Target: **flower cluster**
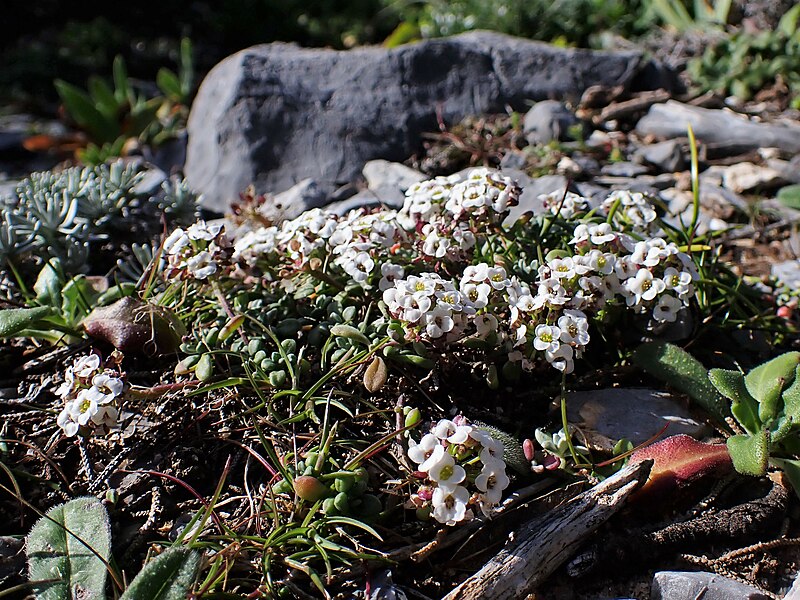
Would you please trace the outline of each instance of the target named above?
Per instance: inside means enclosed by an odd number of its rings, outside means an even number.
[[[57,423],[68,437],[74,436],[82,429],[86,432],[107,432],[118,424],[119,411],[118,406],[124,387],[124,381],[115,370],[102,368],[100,356],[94,353],[77,359],[66,369],[64,381],[55,392],[64,402],[64,406],[57,418]]]
[[[569,191],[565,192],[558,191],[547,194],[542,194],[537,199],[543,204],[544,208],[554,215],[558,215],[565,219],[570,219],[575,217],[578,213],[586,211],[589,205],[588,200],[582,196]]]
[[[612,219],[616,226],[621,227],[627,225],[631,227],[634,232],[641,233],[651,232],[656,221],[657,215],[650,199],[642,193],[623,190],[617,190],[610,193],[600,207],[608,214],[613,212]]]
[[[509,484],[505,463],[503,459],[504,445],[484,431],[469,424],[466,418],[460,416],[452,420],[441,420],[417,443],[410,439],[408,456],[417,466],[416,477],[424,481],[412,496],[409,507],[426,510],[439,522],[449,525],[474,518],[476,509],[487,515],[501,502],[503,492]]]
[[[220,246],[223,235],[221,224],[210,224],[200,220],[184,230],[178,227],[165,239],[163,248],[169,259],[170,266],[174,273],[183,277],[191,277],[198,280],[206,280],[219,271],[222,251]]]

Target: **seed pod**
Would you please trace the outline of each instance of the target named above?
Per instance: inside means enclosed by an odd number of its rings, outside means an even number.
[[[355,482],[352,477],[339,477],[334,480],[334,489],[338,492],[342,492],[346,493],[351,490]]]
[[[294,492],[302,499],[312,503],[322,499],[330,495],[331,490],[315,477],[307,475],[303,475],[294,480]]]
[[[195,374],[198,380],[205,382],[211,379],[213,375],[214,365],[213,358],[211,354],[206,353],[201,356],[195,369]]]
[[[350,511],[349,499],[347,493],[339,492],[334,498],[334,505],[339,512],[344,515],[348,515]]]
[[[219,333],[219,341],[225,341],[235,332],[239,329],[244,322],[246,316],[242,315],[237,315],[228,321],[222,328]]]
[[[270,384],[271,385],[276,388],[282,387],[285,383],[287,378],[287,373],[283,370],[276,371],[272,371],[269,375],[268,379]]]
[[[364,374],[363,381],[365,388],[371,393],[378,392],[386,383],[388,376],[388,370],[385,363],[382,358],[375,356],[370,364],[367,368]]]
[[[370,340],[364,334],[353,326],[341,324],[336,324],[331,329],[331,334],[335,336],[344,338],[361,343],[365,345],[370,345]]]
[[[207,331],[203,337],[204,342],[209,346],[213,348],[217,344],[219,337],[220,329],[217,327],[212,327]]]
[[[418,408],[413,408],[405,415],[404,426],[407,427],[412,427],[419,423],[421,419],[421,413]]]

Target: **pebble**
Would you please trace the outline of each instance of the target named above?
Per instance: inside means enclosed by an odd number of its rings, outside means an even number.
[[[655,574],[651,588],[651,600],[696,600],[700,598],[704,600],[767,600],[771,598],[755,587],[714,573],[704,572],[691,572],[663,571]]]

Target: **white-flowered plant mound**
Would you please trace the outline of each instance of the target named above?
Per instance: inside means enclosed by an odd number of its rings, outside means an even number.
[[[545,361],[564,373],[571,372],[590,340],[589,319],[615,303],[663,323],[672,322],[693,297],[697,272],[690,257],[660,235],[656,211],[646,195],[616,190],[600,206],[589,212],[589,200],[571,193],[542,196],[545,207],[570,231],[555,248],[537,247],[535,225],[503,224],[510,208],[518,203],[521,190],[511,179],[489,169],[475,169],[467,176],[438,177],[410,187],[401,211],[351,212],[345,217],[315,209],[282,224],[268,227],[239,226],[230,237],[218,227],[202,223],[173,232],[164,243],[174,274],[204,282],[213,276],[242,278],[257,273],[266,285],[275,285],[284,292],[295,292],[299,278],[313,273],[339,283],[342,289],[356,284],[382,302],[389,330],[398,343],[422,341],[439,350],[467,339],[477,339],[502,352],[526,371]]]
[[[421,480],[419,488],[411,496],[408,507],[428,512],[438,522],[450,525],[473,518],[478,510],[487,515],[501,502],[503,492],[510,483],[503,458],[504,448],[501,442],[491,437],[487,432],[470,425],[466,418],[460,416],[452,420],[441,420],[417,444],[413,439],[409,441],[408,457],[417,465],[417,477]]]
[[[118,425],[119,411],[118,407],[124,387],[124,382],[117,371],[102,367],[100,355],[90,354],[76,359],[72,366],[66,367],[65,380],[55,392],[64,402],[64,406],[57,418],[57,423],[68,437],[75,436],[82,428],[85,434],[98,433],[105,433]]]

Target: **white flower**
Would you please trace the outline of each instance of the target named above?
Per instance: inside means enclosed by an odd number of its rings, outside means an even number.
[[[348,275],[357,283],[364,283],[375,266],[374,260],[365,252],[360,252],[348,258],[342,267]]]
[[[678,299],[668,294],[663,294],[656,305],[653,310],[653,318],[660,322],[675,322],[677,318],[677,313],[682,307],[682,302]]]
[[[466,514],[466,506],[470,496],[468,490],[462,486],[458,485],[451,489],[447,489],[439,487],[433,490],[432,502],[433,508],[432,515],[437,521],[448,525],[452,525],[463,520]]]
[[[164,251],[169,255],[178,255],[190,242],[189,237],[183,229],[177,228],[168,236],[164,242]]]
[[[466,443],[470,437],[473,430],[473,427],[469,425],[457,425],[455,431],[446,439],[449,443],[458,445]]]
[[[91,354],[80,358],[74,362],[72,370],[75,376],[84,379],[93,376],[100,365],[100,357],[96,354]]]
[[[510,482],[505,470],[505,464],[501,461],[485,464],[480,474],[476,477],[475,482],[476,487],[482,492],[481,499],[489,505],[496,505],[502,500],[502,493],[508,486]]]
[[[572,258],[567,257],[563,258],[558,258],[549,262],[548,265],[553,276],[558,279],[570,279],[575,276],[575,265]]]
[[[482,338],[485,338],[492,333],[497,331],[498,327],[498,320],[494,315],[487,313],[476,315],[474,321],[478,335]]]
[[[501,267],[492,267],[487,270],[487,272],[489,283],[495,290],[501,290],[509,287],[511,283],[507,276],[505,269]]]
[[[97,412],[92,417],[92,421],[97,425],[112,428],[117,426],[119,414],[117,408],[109,405],[100,406]]]
[[[428,459],[433,452],[435,447],[439,446],[439,439],[434,435],[430,433],[422,437],[418,445],[411,438],[409,442],[408,456],[412,460],[419,465]]]
[[[643,301],[649,301],[654,299],[658,294],[664,290],[666,286],[663,280],[654,278],[652,273],[646,269],[640,269],[636,274],[636,276],[625,281],[624,286],[631,295],[627,299],[627,305],[636,305]]]
[[[381,265],[381,271],[382,277],[379,283],[379,290],[384,291],[392,287],[395,281],[404,277],[404,270],[402,266],[394,264],[390,262],[386,262]]]
[[[565,310],[565,314],[558,319],[558,326],[560,330],[560,341],[572,345],[585,346],[589,343],[590,337],[588,331],[588,321],[584,312],[573,310]]]
[[[123,387],[123,383],[121,379],[102,373],[95,376],[92,380],[92,387],[85,391],[91,396],[91,398],[99,404],[106,404],[122,393]]]
[[[432,310],[425,314],[426,329],[426,333],[429,338],[435,339],[453,330],[455,324],[452,315],[451,310],[442,306],[437,306]]]
[[[487,306],[489,302],[489,295],[493,288],[487,283],[461,283],[461,291],[464,296],[476,310]]]
[[[436,482],[439,488],[448,489],[453,489],[457,485],[463,482],[466,477],[466,471],[459,465],[455,464],[454,458],[450,454],[445,454],[443,459],[434,465],[428,472],[428,476],[432,481]]]
[[[572,346],[566,344],[562,344],[555,350],[547,350],[545,353],[545,358],[552,366],[558,370],[568,374],[574,370],[574,365],[573,358],[574,352]]]
[[[75,379],[73,372],[73,367],[67,367],[65,374],[65,378],[63,383],[57,388],[55,392],[60,398],[65,399],[72,393],[74,386]]]
[[[85,389],[79,392],[77,399],[70,403],[70,418],[82,426],[86,425],[91,418],[98,412],[99,408],[97,401],[90,395],[90,390]]]
[[[428,472],[441,462],[447,458],[446,457],[452,458],[453,457],[446,453],[444,447],[440,445],[436,445],[433,449],[428,458],[419,465],[419,471],[424,472]]]
[[[422,318],[424,314],[428,312],[431,307],[431,299],[427,296],[405,295],[400,300],[400,305],[403,311],[402,318],[410,323],[416,323]]]
[[[57,425],[62,428],[67,436],[70,437],[75,436],[79,430],[80,426],[77,421],[72,420],[72,414],[75,410],[73,405],[78,401],[74,400],[67,403],[64,408],[59,414],[57,418]]]
[[[480,453],[480,460],[486,465],[493,464],[499,462],[503,462],[504,448],[503,443],[490,437],[481,441],[483,447]]]
[[[461,279],[462,283],[469,282],[480,283],[489,278],[489,266],[485,263],[480,263],[477,265],[470,265],[465,268],[462,274],[462,278]]]
[[[434,428],[433,433],[437,438],[441,440],[445,440],[456,432],[457,427],[454,422],[448,419],[441,419]]]
[[[668,267],[664,273],[663,280],[666,286],[666,289],[675,291],[678,295],[682,299],[692,295],[694,290],[692,284],[693,278],[691,273],[687,271],[679,271],[673,267]]]
[[[429,223],[424,226],[422,230],[423,241],[422,250],[424,254],[438,258],[442,258],[446,255],[451,243],[449,239],[440,235],[435,225]]]
[[[218,235],[222,228],[222,224],[207,224],[204,220],[200,220],[188,227],[187,234],[191,240],[200,240],[211,241]]]
[[[534,348],[540,351],[554,352],[558,350],[560,345],[559,341],[561,334],[559,327],[544,324],[536,325],[535,331]]]
[[[197,279],[206,279],[217,271],[217,267],[210,252],[204,250],[191,257],[187,261],[187,267],[190,273]]]

